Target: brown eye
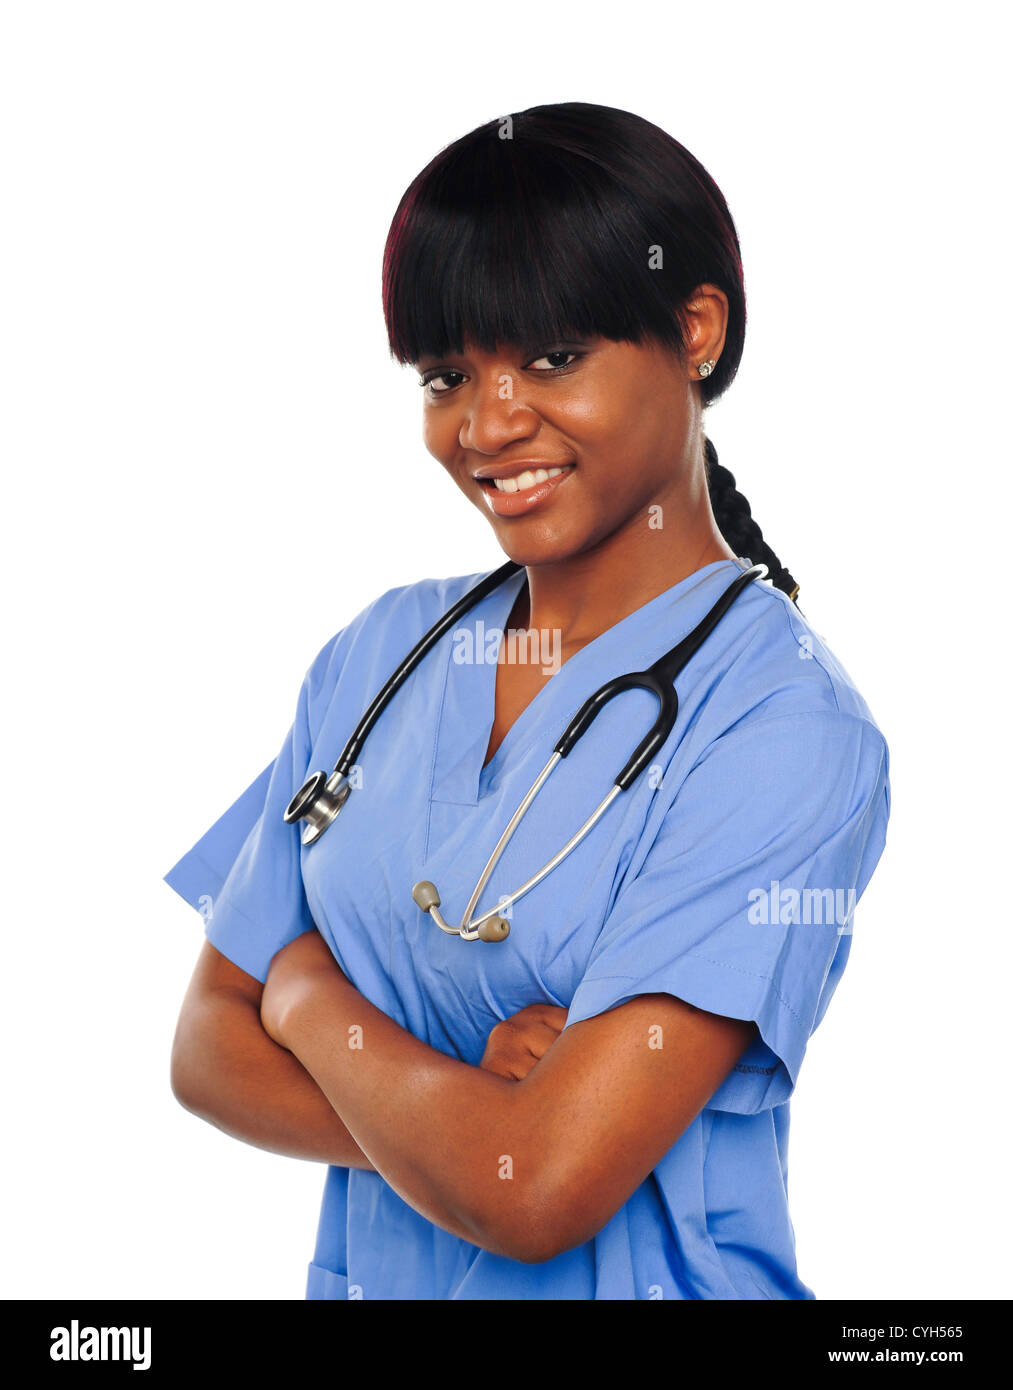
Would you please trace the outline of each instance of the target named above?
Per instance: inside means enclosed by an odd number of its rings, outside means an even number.
[[[534,360],[528,365],[534,367],[536,362],[550,362],[551,359],[568,358],[575,360],[581,355],[573,350],[557,350],[548,353]],[[567,362],[554,362],[547,368],[538,368],[537,370],[549,372],[562,370],[572,365],[572,361]]]
[[[463,374],[458,372],[437,372],[420,380],[419,385],[424,388],[432,387],[432,395],[445,394],[465,379]],[[440,388],[434,387],[433,382],[451,380],[451,385]]]

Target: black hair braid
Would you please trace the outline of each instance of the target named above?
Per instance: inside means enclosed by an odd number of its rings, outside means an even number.
[[[720,464],[712,441],[705,436],[706,469],[711,505],[715,520],[725,540],[739,557],[748,557],[754,564],[762,563],[767,566],[769,579],[794,602],[800,587],[763,538],[760,527],[752,517],[749,502],[736,488],[735,479],[729,470]]]

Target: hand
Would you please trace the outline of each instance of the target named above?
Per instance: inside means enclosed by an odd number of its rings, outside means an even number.
[[[287,1047],[284,1034],[285,1022],[289,1009],[311,988],[314,979],[333,978],[336,974],[344,977],[329,947],[317,930],[310,930],[302,933],[275,954],[270,963],[260,1002],[260,1015],[263,1028],[273,1040],[283,1047]]]
[[[490,1034],[479,1066],[509,1079],[522,1080],[530,1072],[560,1034],[566,1022],[567,1010],[561,1007],[536,1002],[497,1024]]]

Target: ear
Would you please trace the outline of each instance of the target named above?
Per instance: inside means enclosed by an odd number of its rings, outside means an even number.
[[[689,358],[694,373],[699,364],[707,361],[718,362],[724,347],[729,313],[727,296],[721,289],[711,283],[704,283],[694,290],[681,312]]]

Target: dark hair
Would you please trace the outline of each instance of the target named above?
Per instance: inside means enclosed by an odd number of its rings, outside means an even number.
[[[721,190],[692,154],[659,127],[628,111],[587,103],[575,102],[539,106],[481,125],[439,152],[412,182],[399,203],[387,237],[383,263],[383,308],[391,354],[401,364],[463,352],[466,340],[489,352],[504,343],[531,345],[576,336],[597,336],[638,343],[650,339],[669,347],[686,361],[683,308],[697,286],[710,282],[725,291],[729,309],[724,348],[713,372],[699,383],[705,407],[719,398],[735,378],[743,347],[747,311],[738,235]],[[767,565],[772,582],[794,599],[798,586],[765,542],[745,500],[707,438],[705,452],[711,506],[720,531],[735,553]]]

